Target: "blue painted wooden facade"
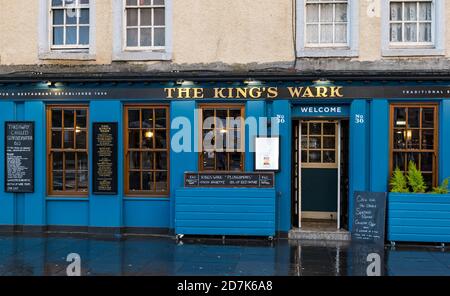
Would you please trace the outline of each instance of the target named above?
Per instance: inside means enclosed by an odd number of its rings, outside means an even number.
[[[233,103],[244,103],[246,116],[261,117],[283,117],[279,132],[281,141],[280,154],[280,171],[276,173],[274,195],[274,222],[276,232],[287,232],[292,228],[291,213],[291,184],[292,120],[310,116],[302,115],[299,106],[340,106],[344,111],[341,115],[333,114],[327,116],[350,119],[349,176],[349,197],[356,191],[379,191],[384,192],[388,191],[389,155],[389,103],[400,101],[394,98],[376,99],[318,99],[292,100],[288,98],[279,98],[275,100],[215,100],[205,99],[201,101],[191,100],[162,100],[149,97],[137,100],[121,99],[92,99],[68,100],[63,98],[59,101],[40,99],[0,99],[0,150],[4,149],[4,131],[5,121],[18,121],[23,120],[35,122],[35,192],[27,194],[13,194],[0,191],[0,226],[22,225],[27,226],[46,226],[115,227],[140,227],[173,230],[177,227],[177,218],[183,213],[176,211],[175,203],[178,195],[186,201],[195,194],[183,188],[183,174],[187,171],[198,171],[198,152],[170,152],[170,197],[127,197],[124,193],[123,129],[124,105],[130,103],[169,104],[171,118],[182,116],[192,123],[191,130],[195,135],[198,119],[194,111],[198,104],[207,102],[216,104]],[[48,197],[46,191],[46,106],[49,102],[65,104],[85,103],[89,105],[89,128],[92,129],[92,123],[101,121],[118,122],[119,133],[118,168],[118,195],[96,195],[90,192],[88,197]],[[422,99],[401,99],[402,102],[437,102],[440,106],[439,119],[440,123],[439,142],[439,180],[450,176],[450,99],[426,98]],[[253,171],[254,166],[252,153],[248,152],[251,139],[255,136],[247,129],[246,138],[245,171]],[[250,198],[267,193],[254,189],[243,190],[239,193]],[[0,179],[3,186],[5,176],[5,156],[0,152]],[[230,189],[210,191],[210,196],[219,197],[230,195]],[[352,222],[352,203],[350,198],[349,205],[349,226]],[[173,125],[170,133],[172,137],[181,128]],[[191,144],[193,148],[197,143],[198,139],[194,138]],[[356,122],[356,117],[364,118],[364,122]],[[90,153],[90,170],[92,171],[92,153]]]

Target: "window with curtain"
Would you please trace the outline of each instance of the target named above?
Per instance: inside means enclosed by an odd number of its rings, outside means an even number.
[[[235,106],[217,107],[213,105],[205,105],[201,107],[202,111],[201,142],[201,146],[202,150],[200,154],[200,170],[205,171],[244,171],[244,128],[243,123],[244,107],[239,105]]]
[[[127,49],[165,49],[165,32],[166,28],[165,13],[165,0],[125,0],[125,44]]]
[[[87,196],[88,192],[88,176],[89,172],[88,165],[88,106],[63,106],[52,106],[48,107],[47,114],[48,137],[47,138],[48,164],[47,168],[48,174],[48,195],[58,195],[67,196],[76,195]]]
[[[344,46],[348,45],[348,11],[349,7],[348,0],[306,0],[305,5],[305,18],[306,24],[305,28],[306,32],[306,46]]]
[[[89,9],[90,1],[88,0],[49,0],[51,5],[50,13],[51,35],[52,35],[51,44],[52,49],[89,49],[90,13]]]
[[[144,106],[127,106],[125,109],[125,159],[125,191],[127,195],[158,196],[167,196],[169,191],[169,126],[168,122],[169,118],[169,110],[167,106]]]
[[[391,44],[409,44],[416,45],[421,44],[428,45],[433,43],[433,19],[434,15],[433,10],[433,0],[421,0],[419,1],[390,1],[390,15],[389,19],[390,33],[390,40]]]
[[[406,173],[408,170],[408,165],[409,161],[413,161],[422,173],[429,189],[437,185],[437,167],[438,161],[437,157],[438,147],[438,136],[437,105],[433,104],[416,105],[400,104],[391,105],[391,149],[390,168],[391,174],[397,167],[402,171]]]

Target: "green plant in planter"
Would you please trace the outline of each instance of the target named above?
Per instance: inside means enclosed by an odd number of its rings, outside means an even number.
[[[405,193],[409,192],[409,189],[407,184],[407,180],[403,172],[397,167],[396,167],[391,178],[390,184],[391,186],[391,192],[398,193]]]
[[[450,177],[445,179],[444,179],[440,186],[436,187],[434,187],[432,193],[439,194],[448,194],[450,190],[449,191],[448,185],[449,187],[449,181]]]
[[[412,161],[410,161],[408,167],[408,172],[407,177],[409,185],[414,193],[423,193],[426,191],[427,187],[423,178],[423,176],[421,172],[417,169],[416,164]]]

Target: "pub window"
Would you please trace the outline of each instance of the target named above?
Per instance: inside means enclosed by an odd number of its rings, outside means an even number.
[[[244,171],[244,129],[243,125],[244,107],[240,105],[223,107],[217,107],[210,105],[203,105],[201,114],[201,146],[202,150],[200,153],[200,170],[205,171]]]
[[[89,49],[90,19],[89,0],[50,0],[51,6],[50,12],[51,34],[51,49]]]
[[[427,45],[431,45],[433,41],[433,20],[434,16],[433,9],[433,0],[421,0],[419,1],[390,1],[390,15],[389,19],[390,33],[390,41],[393,45],[398,44]]]
[[[47,138],[48,160],[48,195],[72,195],[87,196],[88,192],[88,177],[89,173],[88,164],[88,106],[49,106],[47,112],[48,140]]]
[[[165,15],[165,0],[125,0],[125,27],[126,32],[125,36],[127,49],[165,49],[165,32],[166,28]]]
[[[306,46],[346,46],[348,43],[348,0],[306,0],[306,9],[305,13],[306,25]]]
[[[167,196],[169,191],[169,131],[168,127],[169,113],[167,106],[127,106],[125,109],[125,159],[126,167],[125,176],[125,190],[127,195],[158,196]]]
[[[338,123],[335,121],[303,121],[301,124],[301,157],[302,167],[307,168],[337,168],[338,159],[337,154],[337,138]]]
[[[431,104],[425,104],[423,105],[391,105],[391,146],[390,169],[391,176],[394,169],[398,168],[405,173],[408,171],[408,164],[412,159],[422,173],[429,189],[437,185],[437,150],[438,148],[437,105]]]

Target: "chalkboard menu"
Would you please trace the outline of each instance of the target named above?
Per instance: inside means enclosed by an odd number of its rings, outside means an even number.
[[[354,192],[353,224],[352,231],[352,240],[358,242],[370,242],[382,244],[385,239],[385,217],[386,199],[387,195],[386,193],[366,192]]]
[[[198,173],[185,173],[185,187],[207,187],[240,188],[238,187],[247,188],[274,188],[274,173],[252,173],[226,172],[222,173],[216,172],[211,173],[205,172],[200,172]]]
[[[11,193],[30,193],[34,192],[34,122],[5,122],[5,191]]]
[[[114,123],[94,123],[93,126],[93,189],[94,194],[103,195],[117,194],[118,178],[117,173],[117,123],[113,122]]]

